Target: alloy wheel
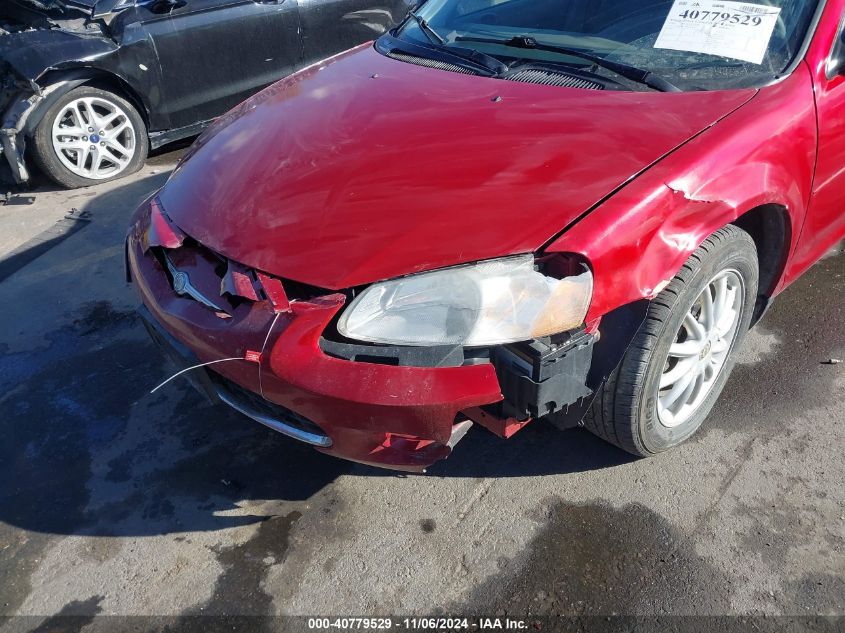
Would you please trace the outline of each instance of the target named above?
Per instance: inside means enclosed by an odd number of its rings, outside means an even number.
[[[744,282],[736,270],[723,270],[713,277],[687,312],[668,352],[660,379],[657,402],[658,417],[661,424],[666,427],[677,427],[690,419],[710,393],[726,363],[737,333],[744,305]]]
[[[101,180],[113,177],[125,169],[130,164],[137,147],[137,133],[127,113],[115,103],[96,97],[83,97],[71,101],[60,110],[52,125],[52,145],[58,157],[64,166],[76,175],[93,180]]]

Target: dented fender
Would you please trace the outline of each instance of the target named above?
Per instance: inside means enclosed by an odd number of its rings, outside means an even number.
[[[762,205],[776,205],[788,215],[788,252],[794,251],[810,198],[816,142],[816,127],[811,79],[804,63],[788,78],[759,92],[749,103],[733,112],[719,123],[690,140],[589,213],[545,248],[546,252],[572,252],[582,254],[592,265],[596,287],[587,320],[634,301],[653,298],[668,284],[687,259],[709,235]],[[787,270],[779,273],[775,293],[784,288],[789,277]],[[771,142],[774,135],[791,139],[787,142]]]
[[[55,100],[70,90],[84,83],[85,79],[70,79],[52,84],[43,88],[34,82],[29,82],[31,92],[25,92],[15,99],[3,114],[0,123],[0,148],[10,167],[15,181],[20,184],[29,181],[29,174],[25,161],[26,140],[40,118],[39,114],[51,106]]]
[[[137,29],[125,33],[120,43],[108,37],[104,31],[76,32],[56,28],[27,30],[6,35],[0,39],[0,70],[6,77],[6,96],[0,104],[0,141],[5,159],[9,164],[16,182],[23,183],[30,179],[25,160],[26,143],[40,120],[40,115],[62,94],[88,81],[100,78],[111,79],[134,87],[139,106],[149,121],[151,129],[163,129],[169,127],[169,122],[164,114],[159,113],[155,103],[145,101],[144,95],[158,94],[153,88],[160,83],[160,69],[147,67],[141,62],[155,57],[151,41]]]

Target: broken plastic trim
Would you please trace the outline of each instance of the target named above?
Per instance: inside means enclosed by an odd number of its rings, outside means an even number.
[[[183,244],[187,236],[184,232],[181,231],[165,213],[158,199],[159,198],[155,198],[150,201],[149,206],[150,212],[148,228],[144,231],[142,245],[145,252],[151,248],[159,246],[168,249],[175,249]]]
[[[19,83],[26,84],[32,94],[16,98],[2,115],[2,121],[0,121],[0,148],[11,169],[12,175],[16,183],[22,184],[28,181],[30,177],[24,160],[25,142],[22,133],[29,117],[45,97],[44,92],[32,81]],[[8,72],[5,68],[2,72]]]
[[[166,251],[181,248],[189,238],[167,215],[159,199],[155,197],[149,203],[149,216],[147,228],[143,232],[143,247],[145,252],[155,248],[161,248],[160,258],[170,274],[174,291],[181,295],[186,294],[221,315],[231,316],[228,312],[191,286],[189,278],[172,263]],[[216,257],[226,262],[226,271],[220,282],[220,296],[236,297],[252,302],[268,301],[276,313],[290,311],[290,303],[281,280],[214,253]],[[197,247],[212,252],[197,242]]]
[[[494,351],[494,362],[504,398],[501,402],[463,411],[464,415],[501,437],[508,438],[536,417],[545,417],[558,428],[571,428],[581,424],[584,416],[593,404],[597,394],[620,363],[645,320],[650,300],[641,300],[616,309],[602,317],[597,336],[587,331],[572,332],[568,340],[548,340],[505,346],[498,352]]]
[[[24,184],[31,178],[25,161],[26,139],[38,122],[32,123],[34,113],[47,107],[63,94],[73,88],[83,83],[84,79],[71,78],[43,87],[32,80],[20,78],[7,63],[0,71],[0,77],[6,74],[5,81],[12,81],[18,90],[3,113],[0,122],[0,154],[3,154],[10,167],[13,178],[17,184]]]
[[[643,299],[622,306],[603,316],[598,330],[599,337],[593,347],[592,360],[585,385],[590,390],[591,394],[549,416],[549,420],[562,429],[580,425],[585,414],[592,406],[596,396],[621,362],[646,319],[651,300]]]
[[[536,418],[557,412],[592,394],[586,384],[593,357],[593,349],[596,337],[583,330],[567,333],[554,342],[537,340],[499,347],[491,350],[491,360],[496,370],[504,398],[502,412],[506,417],[527,418]]]
[[[281,280],[238,263],[227,259],[227,269],[221,281],[220,294],[244,299],[255,302],[269,301],[273,308],[274,312],[290,312],[290,303]]]

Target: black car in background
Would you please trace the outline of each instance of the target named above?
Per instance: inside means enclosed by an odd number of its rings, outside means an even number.
[[[199,133],[207,123],[261,88],[309,64],[375,38],[404,17],[414,4],[409,0],[0,0],[0,140],[3,156],[0,169],[20,184],[29,180],[28,164],[34,163],[55,182],[68,187],[85,186],[131,174],[142,166],[149,149]]]

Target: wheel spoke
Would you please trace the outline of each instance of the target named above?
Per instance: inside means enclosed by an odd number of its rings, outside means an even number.
[[[690,310],[685,316],[684,321],[684,325],[688,333],[691,337],[700,341],[704,341],[706,338],[706,334],[705,329]]]
[[[113,138],[109,138],[104,141],[108,147],[116,150],[122,154],[128,156],[132,154],[128,147],[119,142],[118,140]]]
[[[83,117],[78,103],[72,103],[65,111],[65,115],[69,115],[73,122],[75,127],[85,128],[86,122]]]
[[[119,166],[123,166],[129,160],[118,156],[114,153],[110,147],[106,146],[107,147],[102,148],[104,156],[109,160]]]
[[[729,348],[729,343],[723,338],[719,338],[713,342],[711,350],[711,354],[714,356],[720,355],[727,352]]]
[[[85,127],[91,127],[92,123],[90,115],[90,111],[85,101],[79,101],[76,105],[75,109],[78,120],[78,125]]]
[[[701,296],[702,298],[702,315],[705,329],[709,332],[711,332],[715,326],[716,321],[715,318],[715,311],[713,297],[711,296],[710,285],[708,285],[704,290]]]
[[[687,404],[694,398],[703,382],[703,377],[702,372],[698,372],[693,377],[689,384],[682,394],[678,401],[681,406],[683,406]]]
[[[669,392],[661,398],[663,406],[668,409],[672,409],[674,405],[690,385],[696,375],[694,372],[687,372],[677,380]]]
[[[129,120],[125,120],[120,123],[110,130],[106,130],[110,138],[116,138],[125,130],[130,126]]]
[[[78,138],[71,138],[67,139],[57,139],[56,142],[62,149],[73,149],[75,150],[82,149],[89,144],[88,143]]]
[[[727,288],[728,282],[727,277],[722,276],[713,283],[715,292],[714,301],[714,318],[716,323],[720,322],[727,305]]]
[[[87,130],[75,125],[71,127],[58,127],[55,132],[58,135],[65,136],[69,136],[80,137],[86,134]]]
[[[98,173],[101,168],[102,163],[103,159],[103,153],[99,149],[91,150],[93,156],[92,163],[90,171],[94,174]]]
[[[100,120],[101,129],[107,130],[110,125],[120,117],[124,116],[122,112],[116,111],[107,115]]]
[[[89,115],[89,122],[90,126],[94,128],[95,132],[102,129],[102,121],[94,106],[94,99],[89,99],[85,100],[87,111]]]
[[[724,310],[721,318],[716,327],[716,336],[721,339],[727,335],[733,327],[737,318],[737,312],[733,308]]]
[[[80,172],[84,170],[90,150],[89,150],[87,145],[76,152],[76,167]]]
[[[669,356],[679,358],[686,358],[698,356],[702,348],[702,342],[698,340],[689,340],[682,343],[675,343],[670,346],[669,352]]]
[[[659,389],[663,389],[672,385],[680,379],[685,374],[691,371],[696,363],[695,359],[689,359],[680,361],[670,370],[661,375],[659,385]]]

